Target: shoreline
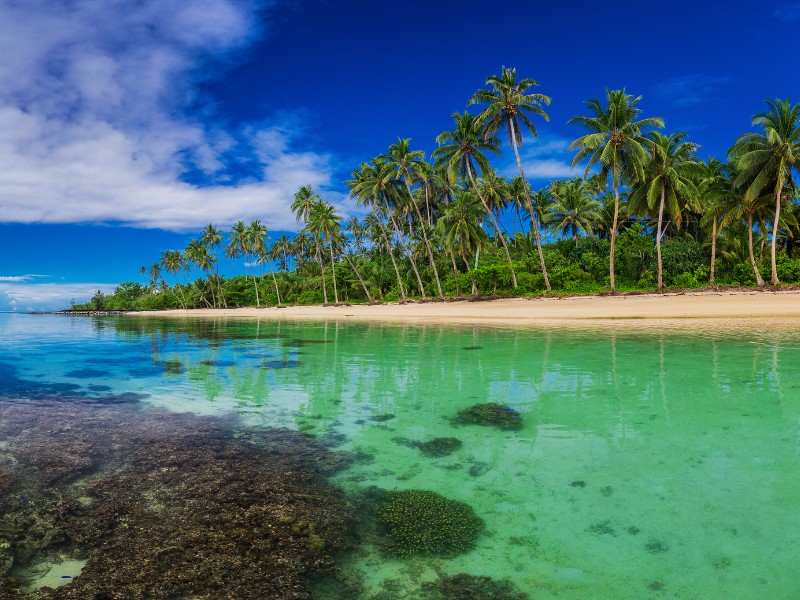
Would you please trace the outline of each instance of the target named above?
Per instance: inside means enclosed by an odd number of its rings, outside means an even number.
[[[779,324],[800,326],[800,291],[714,291],[634,295],[521,298],[472,301],[468,300],[398,304],[318,306],[288,306],[280,308],[189,309],[131,312],[131,316],[186,318],[212,318],[216,317],[279,320],[377,321],[411,323],[565,326],[575,327],[618,326],[624,323],[626,327],[661,327],[734,324],[742,326],[746,323],[770,327]]]

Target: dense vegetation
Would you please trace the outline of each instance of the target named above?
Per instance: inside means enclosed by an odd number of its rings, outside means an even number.
[[[514,295],[692,288],[708,285],[765,286],[764,273],[771,285],[800,283],[800,257],[795,256],[800,226],[794,177],[800,167],[800,107],[785,100],[767,100],[766,110],[752,118],[758,132],[744,133],[730,148],[726,161],[698,159],[697,148],[683,132],[662,133],[663,119],[641,116],[640,99],[620,90],[607,90],[605,98],[586,101],[588,113],[569,120],[582,131],[569,148],[575,152],[573,165],[586,165],[584,177],[559,180],[534,191],[525,177],[518,149],[524,137],[537,137],[535,118],[546,119],[550,97],[530,91],[539,84],[534,79],[517,79],[515,70],[504,68],[467,102],[481,107],[479,114],[454,113],[453,129],[440,134],[431,159],[401,138],[383,154],[359,165],[346,183],[352,197],[369,211],[364,219],[341,220],[334,207],[307,185],[296,192],[291,208],[303,227],[292,239],[283,234],[271,242],[261,221],[237,222],[226,236],[212,224],[184,250],[165,250],[158,261],[140,270],[148,283],[125,282],[109,297],[99,292],[79,309],[148,309],[386,301],[483,295]],[[503,137],[514,154],[520,174],[509,179],[495,171],[489,157],[500,155]],[[233,261],[242,260],[249,273],[224,275],[218,269],[218,252]]]

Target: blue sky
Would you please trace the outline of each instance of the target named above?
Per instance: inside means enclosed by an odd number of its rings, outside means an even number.
[[[800,101],[796,43],[800,14],[800,2],[588,2],[550,3],[456,0],[384,2],[301,0],[116,0],[108,3],[91,0],[0,0],[0,235],[0,310],[56,309],[138,277],[138,265],[152,263],[164,249],[181,248],[209,221],[227,229],[234,220],[261,218],[273,234],[297,228],[289,210],[292,195],[301,184],[313,184],[346,215],[358,214],[342,183],[357,164],[380,153],[399,136],[412,138],[412,145],[431,153],[434,135],[450,127],[452,112],[464,110],[466,99],[505,64],[542,83],[538,91],[553,97],[549,123],[538,121],[540,137],[522,146],[527,173],[537,186],[571,173],[566,145],[580,133],[565,124],[572,115],[584,113],[583,100],[619,86],[641,96],[644,115],[664,117],[668,130],[684,129],[703,155],[721,156],[771,96]],[[513,173],[511,152],[505,152],[495,166]]]

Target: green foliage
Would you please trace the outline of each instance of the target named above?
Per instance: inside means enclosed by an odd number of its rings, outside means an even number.
[[[492,426],[505,430],[517,430],[522,428],[523,422],[521,414],[517,411],[507,406],[494,403],[481,403],[460,411],[457,416],[456,422],[462,424],[472,424]]]
[[[298,297],[296,302],[300,305],[314,305],[323,304],[324,300],[322,291],[313,289],[303,291]]]
[[[796,259],[789,258],[786,253],[782,252],[777,257],[777,270],[780,281],[785,284],[800,284],[800,258]]]
[[[474,548],[478,537],[484,528],[484,522],[467,503],[446,498],[435,492],[424,490],[406,490],[397,492],[388,492],[386,501],[378,512],[378,521],[385,531],[386,537],[385,549],[388,554],[395,556],[426,555],[450,557],[466,552]]]

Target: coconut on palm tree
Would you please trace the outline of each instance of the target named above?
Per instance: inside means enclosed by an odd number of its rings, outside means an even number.
[[[664,127],[662,118],[654,117],[636,120],[642,111],[636,105],[641,101],[641,96],[634,97],[623,90],[607,90],[605,108],[596,97],[585,102],[591,114],[587,116],[574,116],[567,122],[587,129],[589,133],[570,143],[569,150],[578,150],[572,162],[573,166],[587,159],[585,178],[594,166],[598,166],[603,177],[607,180],[610,174],[614,196],[614,212],[613,223],[610,233],[610,251],[609,270],[611,292],[616,291],[614,266],[616,233],[619,213],[620,188],[625,182],[642,178],[648,157],[647,147],[649,142],[643,135],[644,129]]]
[[[528,118],[528,113],[542,117],[546,121],[550,120],[543,107],[551,103],[550,97],[536,93],[529,93],[530,88],[540,85],[535,79],[529,78],[517,80],[516,69],[503,67],[500,75],[493,75],[487,78],[486,84],[491,85],[492,89],[479,90],[468,100],[468,105],[479,104],[487,105],[477,117],[477,125],[482,128],[486,137],[491,136],[502,130],[507,132],[510,145],[514,152],[518,168],[523,181],[523,186],[533,228],[546,289],[551,290],[540,239],[538,221],[531,199],[518,148],[523,142],[522,132],[524,128],[535,138],[538,134],[535,124]]]

